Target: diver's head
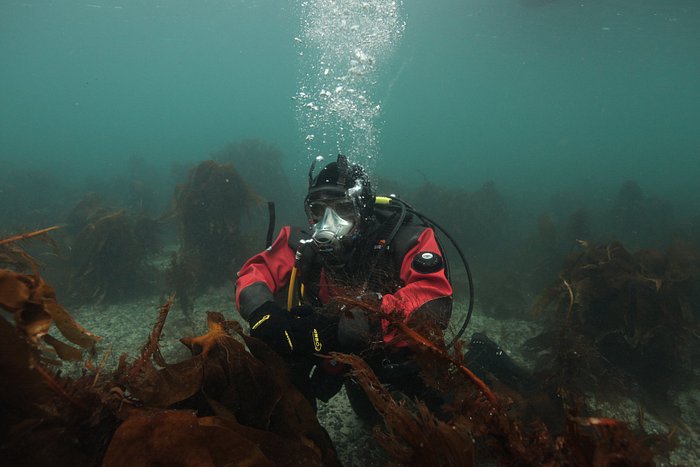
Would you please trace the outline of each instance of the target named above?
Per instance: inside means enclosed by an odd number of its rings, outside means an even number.
[[[363,168],[356,164],[349,164],[345,156],[339,155],[336,161],[328,164],[314,177],[313,172],[316,163],[323,159],[319,156],[312,164],[309,174],[309,187],[305,202],[305,209],[309,223],[313,225],[312,238],[320,253],[339,253],[352,245],[372,216],[374,201],[374,194],[368,177]]]

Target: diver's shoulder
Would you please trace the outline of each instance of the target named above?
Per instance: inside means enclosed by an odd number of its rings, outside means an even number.
[[[392,245],[394,251],[399,257],[403,257],[411,248],[418,244],[421,236],[426,230],[433,230],[429,227],[424,225],[408,223],[401,226],[397,232]]]

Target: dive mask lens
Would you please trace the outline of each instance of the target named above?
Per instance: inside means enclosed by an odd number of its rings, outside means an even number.
[[[338,216],[345,220],[352,221],[355,217],[355,207],[353,202],[349,199],[345,198],[336,201],[329,206],[332,209],[336,212]]]
[[[319,221],[323,217],[327,204],[322,201],[318,200],[307,203],[307,217],[315,223]]]
[[[312,220],[315,224],[324,216],[326,208],[329,208],[335,212],[339,217],[347,221],[352,221],[356,218],[354,204],[350,198],[342,198],[338,199],[324,199],[310,200],[307,204],[306,209],[308,218]]]

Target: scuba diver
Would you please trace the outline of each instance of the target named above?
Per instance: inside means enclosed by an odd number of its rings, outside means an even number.
[[[308,193],[304,202],[309,228],[283,227],[275,241],[264,251],[250,258],[239,271],[236,283],[236,305],[241,316],[250,324],[252,336],[262,340],[288,361],[293,382],[315,409],[317,399],[326,402],[338,392],[345,382],[349,399],[356,412],[366,412],[369,403],[357,384],[345,377],[346,367],[323,355],[334,351],[359,354],[369,364],[383,384],[426,402],[440,404],[440,396],[422,382],[417,365],[410,360],[411,350],[407,343],[400,338],[391,323],[398,319],[412,327],[428,323],[430,339],[441,339],[451,315],[453,291],[446,259],[432,226],[406,203],[395,197],[376,197],[368,175],[360,165],[350,163],[345,156],[339,155],[336,161],[326,165],[314,176],[315,165],[322,157],[313,162],[309,171]],[[352,300],[373,305],[374,313],[352,304]]]

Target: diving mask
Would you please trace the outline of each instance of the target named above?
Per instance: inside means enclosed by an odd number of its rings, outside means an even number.
[[[316,223],[324,216],[327,209],[331,209],[342,219],[350,221],[354,221],[356,214],[356,210],[353,202],[350,198],[344,197],[343,198],[317,199],[313,200],[313,199],[308,200],[306,206],[306,212],[307,216],[312,222]]]
[[[355,222],[352,220],[342,218],[336,210],[329,206],[326,206],[322,217],[317,221],[313,227],[312,239],[321,253],[327,253],[338,252],[342,246],[342,241],[353,229]]]

